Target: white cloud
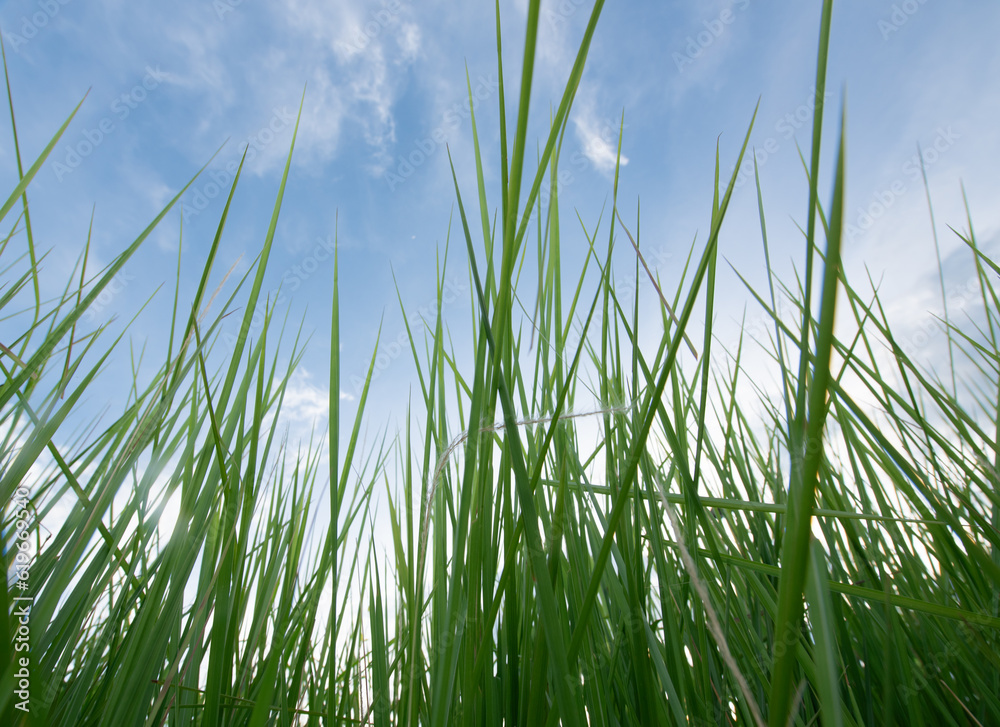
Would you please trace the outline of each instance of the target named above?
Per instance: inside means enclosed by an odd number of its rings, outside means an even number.
[[[286,0],[284,10],[277,16],[285,19],[293,36],[285,47],[294,49],[274,75],[290,75],[305,67],[312,69],[297,147],[304,151],[303,158],[324,162],[336,156],[347,122],[358,127],[373,159],[369,166],[375,174],[380,174],[396,137],[393,110],[404,77],[400,70],[413,63],[421,50],[420,26],[404,18],[410,11],[397,0],[390,0],[380,7],[353,2],[331,5],[310,0]],[[280,144],[276,147],[271,164],[279,163]]]
[[[328,416],[328,391],[324,388],[316,386],[311,382],[312,376],[304,367],[300,366],[291,377],[285,389],[285,395],[282,407],[282,418],[291,422],[313,424]]]
[[[599,172],[606,175],[613,174],[618,158],[617,143],[620,126],[610,115],[606,118],[599,117],[595,110],[595,105],[592,101],[581,104],[573,119],[577,136],[582,146],[583,153]],[[620,160],[623,167],[630,161],[623,153]]]
[[[671,48],[670,56],[671,62],[667,69],[671,81],[669,88],[673,103],[679,104],[687,92],[695,88],[707,88],[717,92],[727,76],[726,70],[732,53],[741,40],[749,33],[751,12],[749,0],[723,1],[711,3],[709,8],[700,3],[696,9],[691,7],[678,32],[674,33],[669,41]]]
[[[313,0],[286,0],[255,13],[246,5],[234,6],[220,18],[193,3],[154,18],[155,35],[124,7],[118,15],[106,53],[108,66],[142,69],[147,65],[160,69],[161,76],[195,113],[177,121],[189,136],[177,142],[201,163],[226,139],[225,161],[236,159],[246,143],[255,148],[254,158],[243,172],[259,175],[276,171],[284,164],[291,138],[291,124],[274,123],[276,110],[295,116],[303,86],[307,89],[296,144],[295,162],[304,166],[322,165],[333,159],[356,134],[361,152],[372,155],[368,167],[379,173],[396,138],[394,108],[406,81],[406,69],[420,57],[424,38],[411,6],[396,0],[374,3],[351,0],[331,4]]]
[[[400,33],[397,41],[400,48],[403,53],[403,60],[410,62],[415,60],[420,50],[422,38],[419,26],[413,23],[406,22],[401,25]]]
[[[281,412],[282,419],[292,423],[306,424],[311,425],[325,419],[328,415],[329,391],[327,387],[313,383],[313,376],[303,365],[299,365],[291,376],[285,389],[285,394]],[[345,392],[340,391],[340,400],[353,400],[353,396]]]

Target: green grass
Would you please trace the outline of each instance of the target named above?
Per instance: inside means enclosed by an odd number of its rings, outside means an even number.
[[[58,300],[40,298],[41,263],[28,214],[27,189],[73,116],[25,172],[4,205],[2,317],[23,324],[18,340],[3,341],[0,398],[4,560],[13,575],[20,531],[32,542],[28,590],[3,590],[0,722],[13,725],[530,724],[1000,725],[1000,374],[1000,302],[992,279],[1000,268],[980,251],[970,213],[960,231],[982,291],[982,311],[973,319],[945,323],[951,361],[977,373],[962,389],[923,368],[896,341],[877,293],[846,278],[839,258],[848,174],[846,101],[841,102],[833,168],[821,168],[826,67],[833,2],[826,0],[820,35],[801,277],[789,286],[770,274],[764,191],[756,180],[767,290],[751,291],[773,327],[765,358],[780,386],[749,406],[744,362],[750,341],[720,352],[712,330],[691,327],[700,310],[712,322],[721,233],[737,177],[721,178],[718,152],[708,238],[694,243],[676,291],[664,290],[645,265],[640,227],[618,214],[618,169],[609,205],[598,217],[561,224],[557,173],[566,125],[603,3],[596,2],[544,145],[529,164],[528,119],[540,3],[530,2],[515,122],[510,129],[500,63],[500,186],[488,186],[473,112],[477,188],[455,187],[458,213],[436,286],[441,298],[448,261],[468,268],[473,310],[469,350],[454,350],[439,311],[425,339],[410,338],[420,391],[401,436],[364,452],[358,446],[375,356],[353,422],[341,420],[338,271],[333,278],[328,452],[284,443],[278,425],[285,389],[302,353],[301,330],[287,343],[271,302],[259,337],[249,338],[293,154],[290,150],[260,256],[227,299],[210,305],[215,259],[240,178],[237,173],[194,299],[175,304],[165,361],[136,361],[123,412],[68,436],[65,421],[125,342],[79,320],[185,190],[103,271],[88,271],[86,251]],[[381,502],[392,522],[391,562],[383,563],[363,531]],[[211,367],[223,317],[242,308],[242,333],[220,367]],[[631,292],[650,281],[660,295],[660,322],[650,321]],[[18,710],[18,657],[30,658],[30,712]],[[560,247],[568,240],[589,250],[581,270],[567,273]],[[17,596],[33,596],[28,641],[18,641]],[[615,290],[615,262],[626,258],[635,281],[626,297]],[[162,535],[158,519],[170,497],[180,501],[175,529]],[[792,301],[796,316],[779,315],[779,296]],[[739,170],[755,118],[750,124],[734,168]],[[42,520],[54,527],[44,543],[37,534]],[[329,526],[309,532],[322,509]],[[542,207],[538,193],[547,180],[551,199]],[[568,344],[577,325],[586,332],[577,345]],[[640,347],[651,325],[657,345]]]

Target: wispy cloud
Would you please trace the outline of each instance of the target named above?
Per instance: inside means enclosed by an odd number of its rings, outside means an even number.
[[[619,125],[613,121],[611,116],[603,117],[596,112],[596,104],[591,99],[582,102],[573,119],[577,136],[581,144],[583,154],[601,174],[610,175],[614,171],[618,157],[617,144]],[[627,165],[630,159],[622,153],[621,166]]]
[[[304,68],[310,69],[307,102],[297,144],[305,152],[303,156],[315,161],[328,161],[336,155],[347,126],[354,125],[367,146],[371,158],[367,166],[377,177],[389,157],[388,150],[396,140],[393,108],[405,81],[404,70],[418,58],[422,45],[419,25],[408,19],[410,8],[399,0],[392,0],[377,6],[356,2],[330,4],[309,0],[285,0],[281,16],[287,24],[291,42],[283,45],[287,55],[273,72],[274,77],[291,74]]]
[[[282,419],[291,424],[312,426],[326,419],[329,412],[329,388],[314,383],[312,375],[304,366],[300,366],[292,375],[285,390],[285,396],[282,406]],[[340,391],[340,400],[351,400],[355,397],[345,392]]]

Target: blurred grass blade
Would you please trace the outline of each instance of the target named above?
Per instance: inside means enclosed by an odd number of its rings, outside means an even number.
[[[824,451],[823,442],[831,375],[830,367],[834,338],[835,313],[841,264],[841,243],[844,209],[846,122],[846,99],[842,115],[825,263],[815,359],[809,392],[809,403],[800,480],[794,470],[789,493],[789,510],[782,548],[782,564],[778,595],[778,609],[775,625],[778,645],[793,643],[800,628],[803,610],[803,593],[808,569],[809,543],[817,482]],[[788,717],[793,689],[792,674],[797,652],[794,648],[775,648],[772,679],[770,725],[784,725]],[[807,340],[803,334],[802,346],[807,345]],[[793,451],[793,460],[799,455]]]
[[[844,724],[839,684],[841,672],[835,630],[835,620],[830,593],[827,585],[828,579],[825,554],[817,540],[813,539],[810,544],[810,558],[809,575],[806,591],[809,606],[810,622],[815,644],[814,653],[817,675],[816,686],[821,707],[821,722],[824,727],[840,727]]]

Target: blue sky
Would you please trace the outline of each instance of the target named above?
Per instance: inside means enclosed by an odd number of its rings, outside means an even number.
[[[281,285],[279,313],[314,334],[289,401],[289,415],[304,426],[325,416],[332,240],[340,244],[345,415],[351,415],[354,376],[362,376],[382,325],[380,370],[371,395],[371,429],[400,422],[416,376],[406,352],[392,346],[404,330],[395,287],[410,312],[433,312],[436,257],[443,249],[455,198],[444,144],[450,147],[464,195],[474,195],[474,166],[464,73],[468,70],[493,206],[499,175],[494,5],[484,2],[180,0],[169,3],[67,0],[11,0],[0,11],[23,157],[32,161],[85,93],[82,109],[29,191],[36,237],[45,251],[48,295],[58,294],[83,247],[94,210],[92,270],[111,261],[221,147],[211,164],[183,198],[184,232],[180,242],[180,209],[173,211],[124,271],[114,291],[88,313],[88,321],[127,320],[158,286],[163,286],[132,332],[134,341],[148,340],[151,354],[166,349],[162,326],[169,312],[179,244],[182,256],[182,295],[192,292],[223,208],[231,173],[245,146],[250,146],[213,282],[232,266],[245,273],[262,245],[304,87],[302,118],[265,289],[273,298]],[[608,3],[601,19],[567,132],[561,198],[568,275],[577,269],[586,244],[571,214],[574,206],[591,230],[611,192],[617,130],[624,112],[620,201],[623,217],[633,223],[641,201],[642,244],[670,290],[694,238],[701,243],[708,228],[715,147],[720,144],[723,172],[731,170],[756,103],[761,100],[754,133],[773,257],[786,276],[801,259],[807,188],[795,146],[809,147],[820,2],[725,1]],[[828,79],[827,140],[834,139],[843,89],[848,102],[848,233],[844,252],[848,275],[880,277],[891,316],[915,332],[941,310],[933,240],[916,155],[922,146],[951,296],[971,298],[969,256],[945,226],[965,227],[961,183],[965,186],[980,241],[995,251],[1000,233],[1000,50],[995,41],[1000,5],[993,0],[870,0],[836,3]],[[591,7],[580,0],[544,1],[532,109],[532,135],[543,144],[549,110],[557,104]],[[736,191],[720,244],[726,258],[757,285],[766,280],[751,176]],[[458,348],[469,333],[469,293],[463,244],[453,235],[444,314]],[[515,105],[527,2],[501,2],[508,109]],[[733,273],[723,268],[717,326],[722,344],[734,345],[747,296]],[[17,182],[10,131],[0,135],[0,167],[8,190]],[[109,366],[109,382],[131,366],[127,347]],[[821,186],[828,203],[833,147],[828,144]],[[619,244],[617,258],[628,271],[628,248]]]

